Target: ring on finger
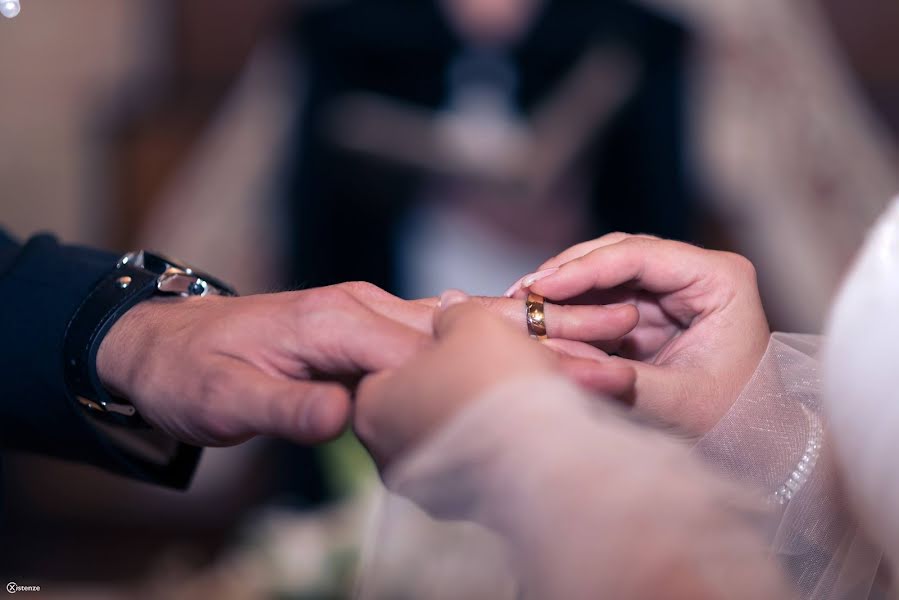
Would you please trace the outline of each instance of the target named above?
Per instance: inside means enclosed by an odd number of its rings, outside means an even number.
[[[529,335],[539,340],[544,340],[548,338],[545,322],[545,302],[544,297],[534,293],[529,293],[526,299],[526,318]]]

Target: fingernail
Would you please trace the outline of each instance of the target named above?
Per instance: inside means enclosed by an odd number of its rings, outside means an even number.
[[[469,295],[459,290],[451,289],[443,292],[439,298],[438,307],[440,309],[445,309],[451,306],[465,302],[469,299]]]
[[[559,267],[552,268],[543,270],[525,276],[522,280],[521,286],[525,288],[531,287],[535,283],[540,280],[554,273],[559,270]]]
[[[503,295],[504,297],[511,298],[521,287],[522,282],[523,278],[520,278],[506,290]]]

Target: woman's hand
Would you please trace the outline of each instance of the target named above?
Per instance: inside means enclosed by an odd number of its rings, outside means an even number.
[[[621,362],[637,369],[635,405],[641,411],[685,429],[688,433],[700,435],[709,430],[729,409],[756,368],[766,348],[770,332],[758,292],[754,267],[746,258],[730,253],[705,250],[688,244],[641,235],[615,233],[573,247],[543,264],[536,273],[522,278],[507,294],[522,299],[526,288],[553,301],[576,305],[619,303],[635,304],[640,314],[638,326],[615,342],[597,345],[605,351],[619,355]]]
[[[559,356],[461,296],[445,297],[434,321],[436,343],[401,368],[366,377],[358,388],[354,421],[356,432],[376,460],[388,487],[439,519],[472,520],[498,535],[524,596],[539,598],[587,598],[600,596],[638,598],[682,598],[717,598],[737,588],[739,597],[787,597],[769,551],[750,524],[759,517],[756,505],[716,478],[685,447],[662,434],[623,419],[616,410],[592,404],[592,399],[553,375],[583,367],[600,387],[626,393],[634,382],[634,373],[626,361],[610,358],[598,363]]]
[[[354,422],[355,431],[382,469],[410,451],[486,391],[506,381],[543,375],[568,374],[588,388],[619,397],[627,396],[634,383],[634,370],[618,361],[589,359],[553,352],[475,303],[459,292],[447,292],[443,297],[441,306],[434,316],[433,326],[436,343],[399,369],[384,371],[364,379],[357,392]]]

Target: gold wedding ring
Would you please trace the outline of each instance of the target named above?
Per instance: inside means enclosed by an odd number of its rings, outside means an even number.
[[[528,330],[531,336],[539,340],[544,340],[548,338],[545,324],[544,301],[544,297],[533,293],[529,293],[526,300],[526,318]]]

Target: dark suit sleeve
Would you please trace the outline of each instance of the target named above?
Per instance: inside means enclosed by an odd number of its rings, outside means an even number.
[[[60,245],[51,235],[37,235],[21,246],[0,229],[0,449],[32,452],[95,465],[119,474],[174,487],[187,487],[199,456],[199,449],[179,444],[168,460],[157,462],[142,458],[125,450],[96,428],[68,392],[63,375],[63,341],[67,324],[80,304],[96,283],[114,267],[117,259],[114,255],[91,249]]]

